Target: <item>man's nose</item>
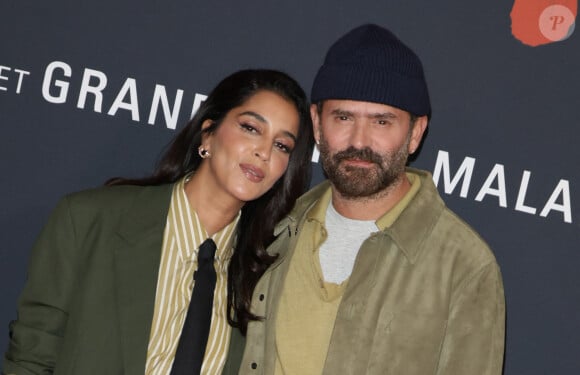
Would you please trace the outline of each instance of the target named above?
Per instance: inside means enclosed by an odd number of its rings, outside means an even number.
[[[368,130],[368,125],[361,121],[356,121],[352,128],[351,136],[350,139],[351,145],[358,149],[361,149],[369,146],[371,141],[370,133]]]

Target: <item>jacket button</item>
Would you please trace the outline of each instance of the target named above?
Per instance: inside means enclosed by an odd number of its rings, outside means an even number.
[[[265,297],[264,294],[260,294],[259,299],[261,301],[263,301]]]
[[[257,365],[254,361],[251,365],[251,368],[255,370],[256,368],[257,370]]]

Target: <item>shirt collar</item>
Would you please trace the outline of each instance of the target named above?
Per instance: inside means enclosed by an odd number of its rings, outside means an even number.
[[[184,187],[190,176],[189,174],[175,183],[171,202],[170,215],[172,215],[175,225],[174,232],[176,241],[180,252],[184,259],[191,258],[196,253],[200,246],[209,236],[206,230],[201,223],[197,214],[194,209],[190,206]],[[234,219],[222,229],[211,236],[216,244],[216,251],[215,258],[219,261],[229,261],[233,254],[233,245],[237,224],[241,215],[241,209]]]
[[[407,172],[406,175],[411,184],[411,188],[398,203],[382,216],[376,220],[376,225],[381,231],[391,226],[397,219],[420,189],[421,183],[419,176],[416,175],[411,172]],[[332,194],[332,190],[330,185],[324,192],[320,198],[307,213],[307,219],[318,221],[323,227],[325,223],[326,211],[331,200]]]
[[[307,219],[316,221],[324,226],[325,223],[326,211],[331,201],[332,195],[332,190],[330,186],[328,187],[321,196],[318,200],[308,212],[307,215]]]
[[[416,175],[411,172],[407,172],[406,176],[411,184],[411,188],[403,197],[400,201],[387,212],[382,216],[376,220],[376,225],[381,231],[387,228],[391,227],[408,205],[415,196],[420,189],[421,183],[419,176]]]

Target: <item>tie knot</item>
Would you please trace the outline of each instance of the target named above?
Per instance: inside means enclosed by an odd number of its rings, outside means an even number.
[[[216,245],[214,241],[210,238],[209,238],[203,242],[200,247],[198,255],[198,263],[209,261],[212,261],[215,255],[216,247]]]

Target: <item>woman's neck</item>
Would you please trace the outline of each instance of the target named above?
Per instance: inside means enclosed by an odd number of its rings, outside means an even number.
[[[245,203],[229,195],[216,193],[221,190],[213,186],[213,180],[206,175],[203,168],[200,167],[191,177],[186,183],[184,189],[190,205],[195,211],[201,223],[210,236],[218,232],[234,220],[240,210]]]

